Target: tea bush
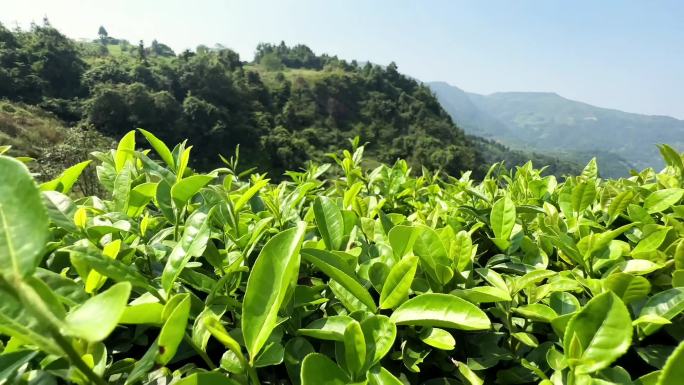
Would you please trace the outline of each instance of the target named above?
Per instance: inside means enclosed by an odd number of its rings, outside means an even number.
[[[658,173],[649,169],[622,180],[602,180],[594,160],[578,175],[559,181],[528,164],[509,171],[497,163],[479,183],[465,173],[459,179],[425,170],[415,177],[404,160],[367,171],[361,166],[364,147],[355,140],[350,149],[331,156],[333,164],[309,165],[305,170],[287,172],[287,180],[274,186],[264,175],[239,170],[238,156],[225,160],[225,167],[204,174],[189,168],[191,147],[182,143],[171,149],[149,132],[139,130],[155,152],[137,150],[135,131],[127,134],[114,150],[94,154],[103,196],[69,197],[69,193],[88,161],[67,169],[57,178],[38,186],[20,160],[0,155],[0,383],[23,384],[354,384],[391,385],[410,384],[675,385],[684,382],[684,218],[683,157],[667,145],[660,148],[668,167]]]

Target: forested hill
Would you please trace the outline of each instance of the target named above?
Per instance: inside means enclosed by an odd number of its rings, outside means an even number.
[[[240,162],[245,166],[256,166],[277,175],[286,169],[297,169],[310,159],[321,160],[356,136],[367,143],[367,159],[391,163],[399,157],[407,159],[411,165],[442,169],[454,175],[468,168],[483,172],[480,165],[499,160],[521,163],[527,160],[527,154],[512,152],[502,146],[465,135],[453,122],[427,87],[399,73],[395,64],[384,67],[341,60],[334,56],[314,54],[307,46],[258,45],[253,62],[242,61],[236,52],[226,48],[200,46],[195,50],[177,54],[164,44],[154,41],[148,46],[111,38],[102,27],[98,39],[88,42],[74,42],[46,23],[26,31],[10,31],[0,25],[0,97],[13,102],[34,105],[52,113],[68,126],[91,127],[106,136],[118,137],[130,130],[141,126],[172,144],[188,137],[199,167],[215,166],[219,161],[218,154],[231,155],[240,143]],[[552,163],[552,172],[569,171],[567,166],[545,157],[543,163]]]

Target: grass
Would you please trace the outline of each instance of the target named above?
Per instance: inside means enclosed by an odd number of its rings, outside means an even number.
[[[113,56],[119,56],[123,54],[123,52],[121,46],[122,45],[116,45],[108,44],[107,47],[107,49],[110,55]]]
[[[36,157],[41,155],[44,148],[56,145],[63,142],[68,130],[59,119],[37,107],[3,101],[0,104],[0,143],[13,146],[11,152],[15,155],[20,155]]]
[[[0,145],[10,145],[9,155],[16,156],[29,157],[35,160],[29,164],[30,169],[37,173],[40,180],[48,180],[56,176],[67,167],[87,159],[92,151],[104,148],[112,144],[112,140],[92,130],[87,130],[80,127],[68,127],[60,120],[50,113],[43,110],[38,107],[5,101],[0,101]]]
[[[284,68],[279,71],[269,70],[258,64],[248,64],[244,66],[244,70],[250,70],[258,72],[263,82],[268,86],[274,86],[277,82],[276,77],[280,72],[285,76],[286,80],[292,83],[299,79],[301,79],[311,85],[331,76],[344,76],[351,77],[350,73],[340,69],[326,70],[321,70],[298,68]]]

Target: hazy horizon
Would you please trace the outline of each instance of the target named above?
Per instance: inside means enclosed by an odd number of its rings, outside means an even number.
[[[243,60],[251,60],[258,42],[306,44],[318,53],[327,53],[348,60],[369,61],[385,65],[394,60],[401,72],[426,82],[443,81],[467,91],[482,94],[501,92],[554,92],[566,98],[606,108],[651,115],[664,115],[684,119],[684,60],[684,3],[675,1],[644,2],[636,1],[579,1],[568,3],[558,1],[478,2],[451,1],[409,2],[371,2],[261,1],[245,2],[210,0],[195,2],[191,7],[180,1],[161,1],[102,3],[74,0],[55,2],[44,0],[27,0],[4,4],[0,22],[10,27],[18,25],[24,28],[46,16],[55,27],[71,38],[95,38],[100,25],[104,25],[110,35],[136,42],[141,39],[148,44],[155,38],[179,51],[201,45],[221,44],[238,52]]]

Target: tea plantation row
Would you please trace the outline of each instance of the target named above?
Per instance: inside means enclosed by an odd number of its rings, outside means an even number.
[[[23,160],[0,155],[0,383],[15,384],[349,384],[394,385],[408,384],[675,385],[684,383],[684,166],[681,155],[667,145],[659,147],[668,166],[659,173],[649,169],[622,180],[601,180],[596,163],[591,161],[580,175],[560,180],[528,165],[510,171],[497,163],[482,181],[474,181],[467,172],[458,178],[427,170],[410,170],[404,161],[367,170],[362,167],[363,146],[353,141],[351,150],[331,155],[331,164],[309,165],[306,170],[287,172],[285,181],[274,185],[263,175],[239,170],[238,158],[224,159],[225,167],[201,174],[188,167],[192,147],[182,143],[171,149],[147,131],[127,133],[115,150],[93,154],[97,160],[72,166],[56,179],[37,186]],[[71,191],[83,169],[95,167],[104,196],[84,196]]]

